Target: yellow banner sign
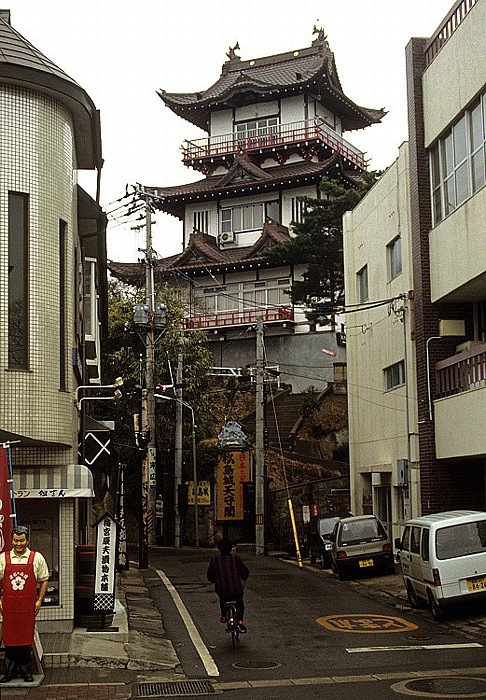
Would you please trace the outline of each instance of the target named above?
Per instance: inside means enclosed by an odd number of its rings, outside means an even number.
[[[243,499],[243,484],[250,480],[250,463],[248,451],[234,451],[232,452],[225,452],[220,456],[217,467],[217,520],[222,521],[235,521],[244,519]]]
[[[198,505],[210,506],[211,502],[211,496],[210,481],[197,481],[197,499]],[[190,481],[185,483],[189,484],[188,485],[188,505],[195,505],[194,492],[194,481]]]

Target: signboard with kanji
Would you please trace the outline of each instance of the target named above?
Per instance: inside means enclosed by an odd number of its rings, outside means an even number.
[[[217,466],[216,484],[217,490],[217,501],[216,516],[218,521],[236,521],[244,519],[244,509],[243,484],[250,480],[250,460],[248,451],[226,451],[221,454]]]
[[[94,584],[94,610],[100,612],[113,613],[115,602],[115,570],[117,559],[117,524],[115,520],[109,513],[105,513],[97,522],[95,579]]]
[[[197,481],[197,499],[198,505],[205,506],[211,505],[211,490],[209,481]],[[187,482],[188,486],[188,505],[195,505],[194,494],[194,481]]]

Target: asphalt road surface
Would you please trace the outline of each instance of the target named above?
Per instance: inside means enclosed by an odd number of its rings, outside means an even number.
[[[150,554],[150,566],[157,570],[148,580],[150,591],[162,614],[166,631],[173,643],[187,679],[212,679],[215,687],[233,700],[252,698],[272,699],[315,698],[357,700],[399,698],[486,698],[486,661],[483,640],[460,635],[445,624],[434,621],[428,612],[399,609],[368,588],[340,582],[327,572],[299,568],[292,563],[275,557],[258,557],[242,553],[251,573],[245,589],[247,635],[241,635],[237,649],[233,651],[230,637],[219,620],[218,598],[206,578],[207,564],[214,551],[189,549],[175,550],[153,548]]]

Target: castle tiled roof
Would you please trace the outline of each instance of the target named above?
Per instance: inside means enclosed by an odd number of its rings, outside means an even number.
[[[334,56],[322,31],[311,47],[267,57],[243,61],[231,50],[229,55],[231,59],[223,65],[221,76],[211,87],[200,92],[190,93],[169,93],[161,89],[158,93],[164,102],[173,112],[208,132],[210,111],[249,104],[257,101],[276,100],[283,94],[310,92],[319,95],[318,99],[341,118],[344,131],[363,128],[380,121],[386,112],[382,109],[372,109],[359,106],[345,95],[337,71]]]
[[[73,116],[76,135],[76,143],[78,167],[83,168],[101,167],[102,160],[99,112],[88,95],[80,85],[37,49],[10,25],[10,10],[0,10],[0,82],[29,87],[35,86],[37,90],[54,96],[66,105]]]
[[[289,240],[290,236],[288,228],[272,220],[268,220],[264,225],[260,236],[253,246],[224,249],[219,248],[215,237],[204,233],[192,232],[187,247],[179,254],[158,260],[155,267],[155,276],[158,281],[164,281],[180,272],[187,274],[192,274],[209,270],[216,271],[231,269],[245,269],[250,264],[268,264],[264,258],[263,251],[267,246]],[[143,286],[145,278],[145,271],[143,265],[138,263],[125,263],[109,261],[108,268],[111,274],[125,283],[137,286]]]
[[[168,187],[147,186],[146,191],[156,195],[154,202],[156,207],[181,219],[183,218],[186,203],[196,200],[202,201],[237,196],[241,194],[276,190],[285,185],[311,184],[318,182],[325,175],[340,178],[352,186],[360,185],[359,172],[345,169],[341,155],[336,152],[323,162],[301,161],[263,169],[252,162],[246,153],[237,155],[229,171],[223,175],[213,175],[191,183]]]

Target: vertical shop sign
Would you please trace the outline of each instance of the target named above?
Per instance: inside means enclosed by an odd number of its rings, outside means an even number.
[[[4,446],[0,446],[0,552],[11,546],[11,534],[14,523],[12,517],[13,510],[12,503],[12,491],[10,473],[7,450]]]
[[[127,536],[125,512],[124,487],[125,464],[119,464],[117,498],[117,508],[116,515],[118,523],[118,537],[117,560],[116,571],[128,570],[129,566],[127,547]]]
[[[218,520],[243,520],[243,482],[240,481],[240,467],[239,458],[240,452],[223,452],[219,459],[218,463],[216,476],[217,498],[217,506],[216,511]]]
[[[105,612],[109,613],[113,612],[115,603],[115,568],[117,557],[117,524],[114,518],[108,512],[97,521],[95,581],[94,586],[94,610],[102,613]]]

